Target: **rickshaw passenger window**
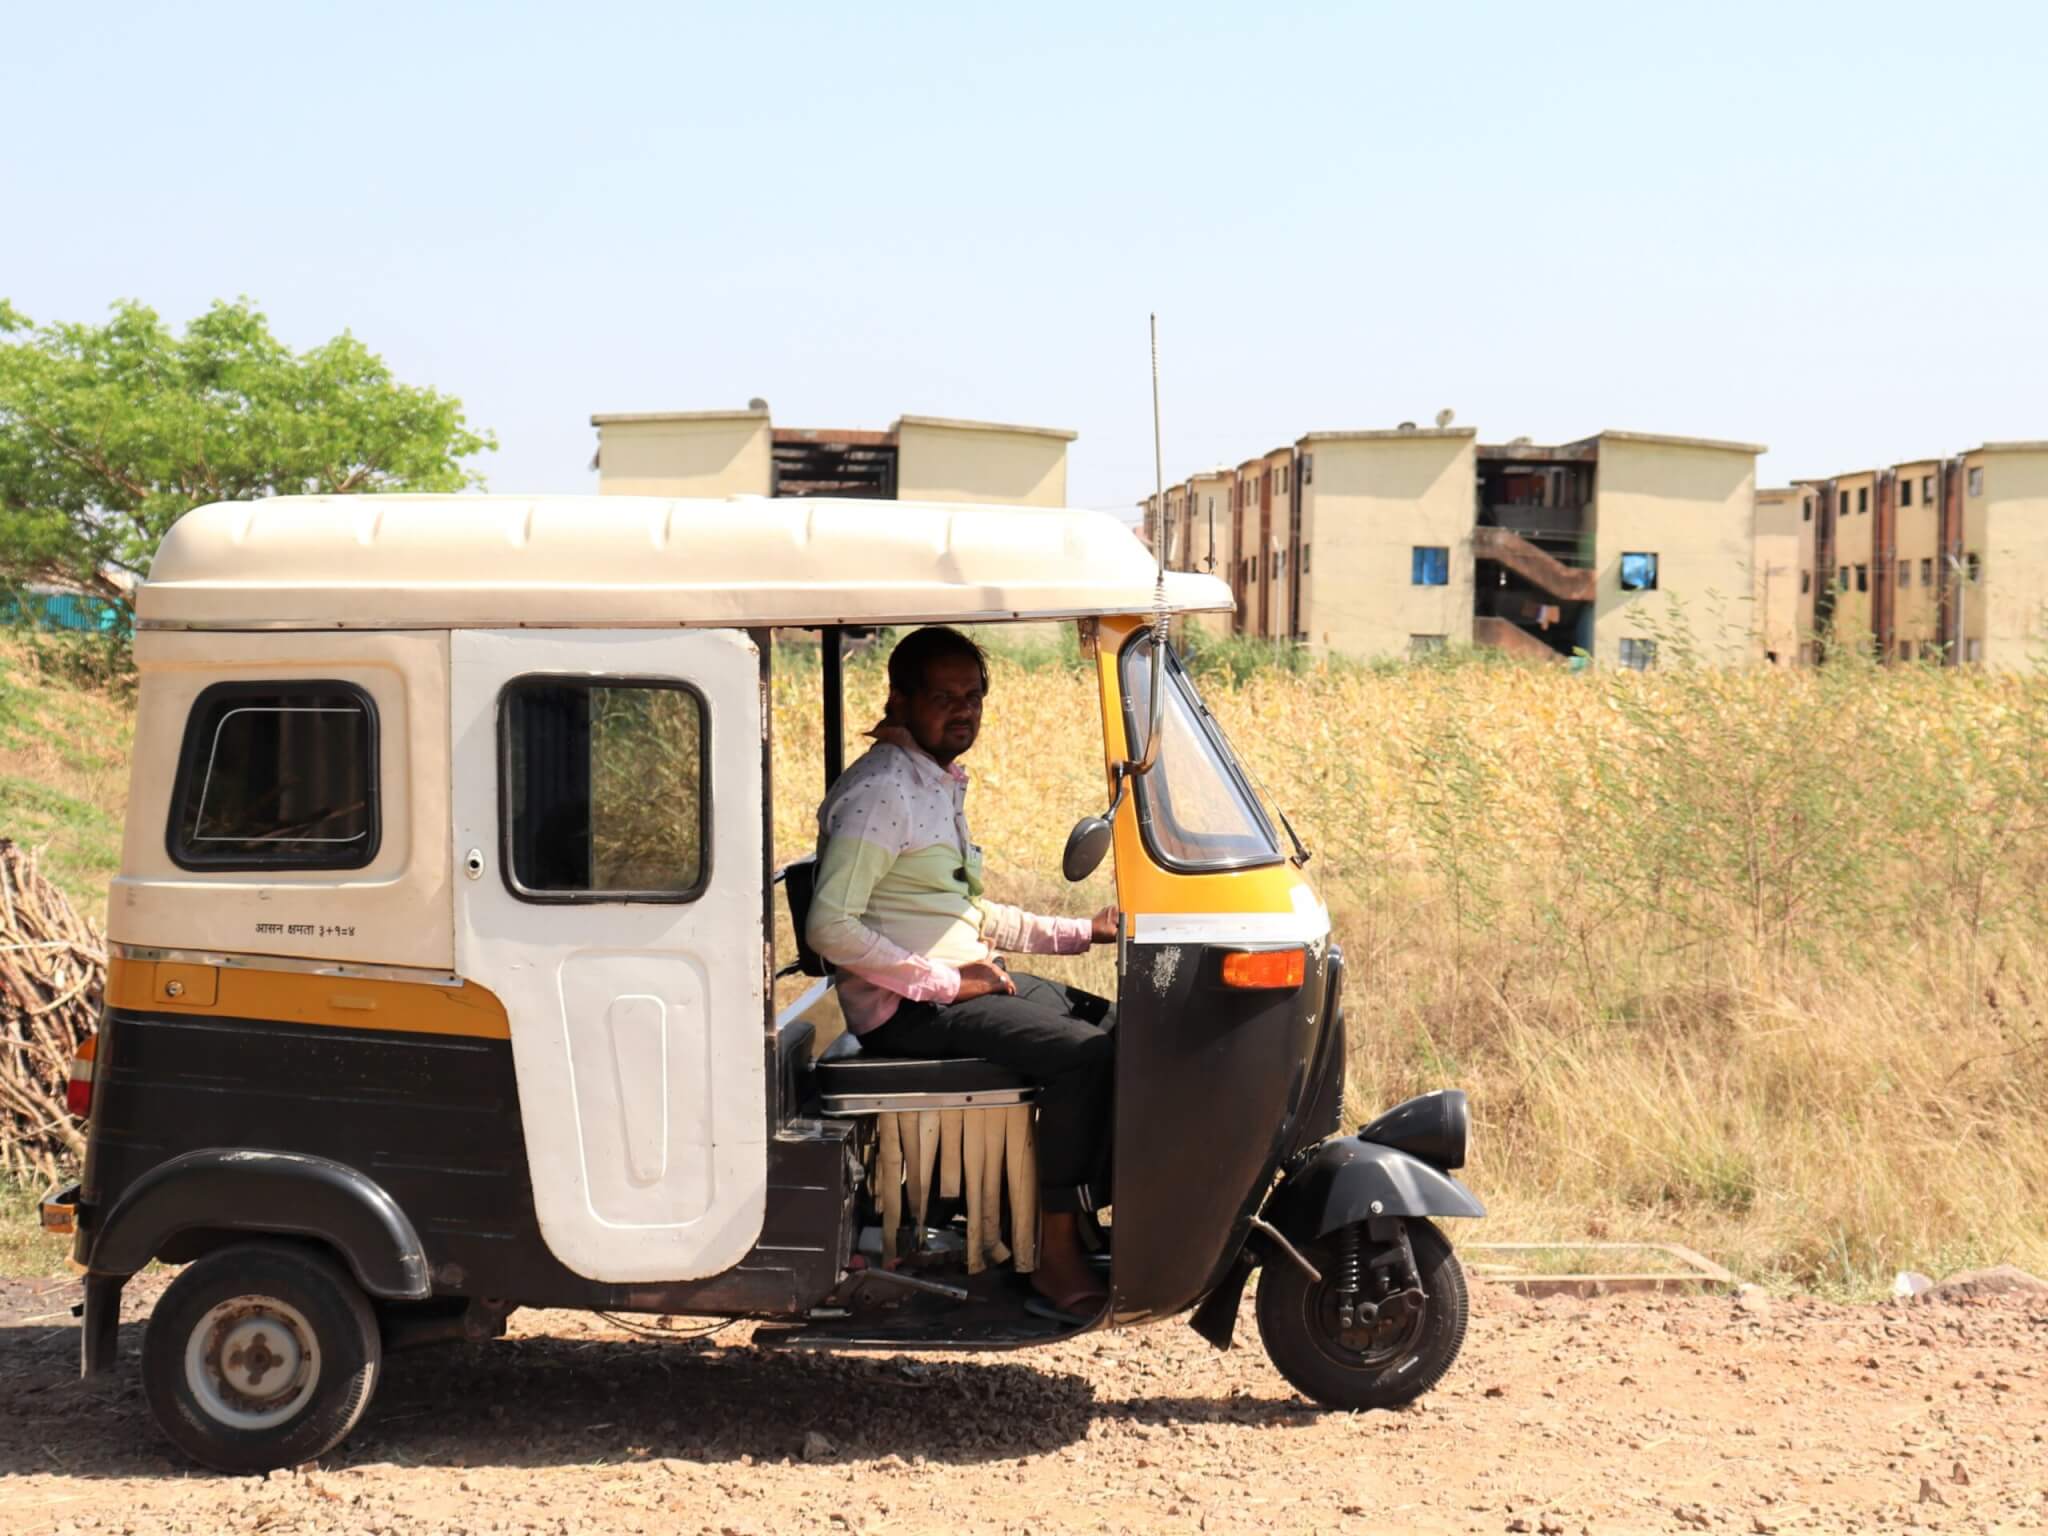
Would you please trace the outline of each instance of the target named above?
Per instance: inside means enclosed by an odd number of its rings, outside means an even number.
[[[532,678],[513,683],[506,691],[501,718],[501,788],[508,878],[515,893],[533,900],[611,900],[688,901],[701,893],[707,879],[706,731],[701,697],[684,685],[655,682],[615,682]]]
[[[355,869],[371,863],[379,845],[375,709],[365,692],[345,683],[310,682],[219,683],[199,694],[188,719],[173,797],[167,848],[174,862],[186,869]]]
[[[1153,770],[1137,780],[1136,795],[1140,827],[1150,853],[1165,867],[1192,870],[1238,869],[1273,863],[1281,858],[1275,834],[1213,718],[1207,712],[1170,649],[1165,664],[1166,699],[1160,748]],[[1125,648],[1122,661],[1127,738],[1135,750],[1150,723],[1150,639],[1142,636]]]

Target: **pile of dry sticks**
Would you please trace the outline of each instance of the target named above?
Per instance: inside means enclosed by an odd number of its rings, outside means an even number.
[[[0,837],[0,1172],[22,1182],[47,1181],[78,1168],[84,1149],[83,1129],[64,1108],[71,1063],[79,1044],[95,1030],[106,973],[105,941],[92,923],[78,915],[66,896],[38,872],[34,854]]]

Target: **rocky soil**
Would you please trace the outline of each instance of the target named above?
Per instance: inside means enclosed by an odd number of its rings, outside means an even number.
[[[69,1281],[0,1281],[0,1529],[9,1532],[675,1532],[743,1536],[788,1532],[1576,1532],[2029,1531],[2048,1529],[2048,1301],[2039,1294],[1858,1307],[1759,1297],[1531,1301],[1480,1286],[1465,1356],[1444,1387],[1410,1411],[1354,1416],[1319,1412],[1288,1390],[1260,1353],[1247,1308],[1235,1351],[1218,1355],[1178,1323],[1008,1356],[826,1357],[754,1351],[742,1326],[707,1340],[648,1342],[596,1317],[550,1312],[516,1314],[507,1340],[393,1356],[367,1421],[323,1464],[252,1480],[209,1476],[176,1459],[155,1431],[133,1375],[141,1328],[124,1325],[121,1378],[79,1383]],[[137,1322],[155,1284],[131,1291]]]

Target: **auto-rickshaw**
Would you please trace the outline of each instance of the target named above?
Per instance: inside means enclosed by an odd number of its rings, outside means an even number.
[[[152,1260],[184,1266],[157,1301],[142,1344],[142,1384],[163,1431],[198,1462],[240,1473],[299,1463],[336,1447],[365,1412],[386,1351],[435,1339],[495,1337],[518,1306],[755,1319],[759,1347],[906,1350],[1008,1349],[1179,1314],[1225,1349],[1253,1269],[1259,1334],[1285,1378],[1318,1403],[1351,1410],[1413,1400],[1449,1370],[1466,1329],[1466,1284],[1435,1219],[1484,1214],[1457,1180],[1468,1136],[1464,1095],[1430,1093],[1342,1135],[1344,965],[1286,819],[1255,790],[1166,639],[1168,617],[1231,607],[1228,587],[1209,575],[1161,572],[1127,528],[1093,511],[841,500],[374,496],[269,500],[196,509],[169,532],[137,597],[139,712],[102,1026],[78,1071],[91,1100],[83,1180],[46,1198],[45,1225],[71,1233],[83,1276],[82,1372],[111,1368],[123,1285]],[[1031,1086],[983,1060],[863,1060],[851,1035],[816,1049],[831,977],[811,953],[777,953],[777,902],[803,903],[806,867],[771,867],[771,634],[816,632],[827,784],[843,766],[842,636],[900,624],[1075,622],[1100,679],[1103,801],[1079,807],[1064,873],[1082,880],[1111,852],[1118,907],[1115,1105],[1103,1313],[1080,1324],[1037,1315],[1012,1274],[1032,1253]],[[777,1009],[778,978],[802,971],[810,990]]]

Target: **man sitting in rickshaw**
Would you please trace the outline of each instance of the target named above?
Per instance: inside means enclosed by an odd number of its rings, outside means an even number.
[[[1007,971],[1002,952],[1074,954],[1117,939],[1118,910],[1108,906],[1091,918],[1041,916],[984,897],[981,855],[970,837],[964,808],[968,777],[957,761],[976,741],[989,682],[985,655],[971,639],[952,628],[926,626],[900,641],[887,662],[890,687],[885,718],[871,733],[877,743],[839,777],[820,807],[816,882],[805,933],[812,949],[837,968],[840,1007],[863,1052],[886,1056],[980,1058],[1006,1066],[1037,1086],[1042,1225],[1033,1286],[1052,1308],[1081,1318],[1094,1315],[1106,1293],[1081,1250],[1079,1222],[1106,1151],[1112,1085],[1113,1005],[1103,998],[1035,976]]]

